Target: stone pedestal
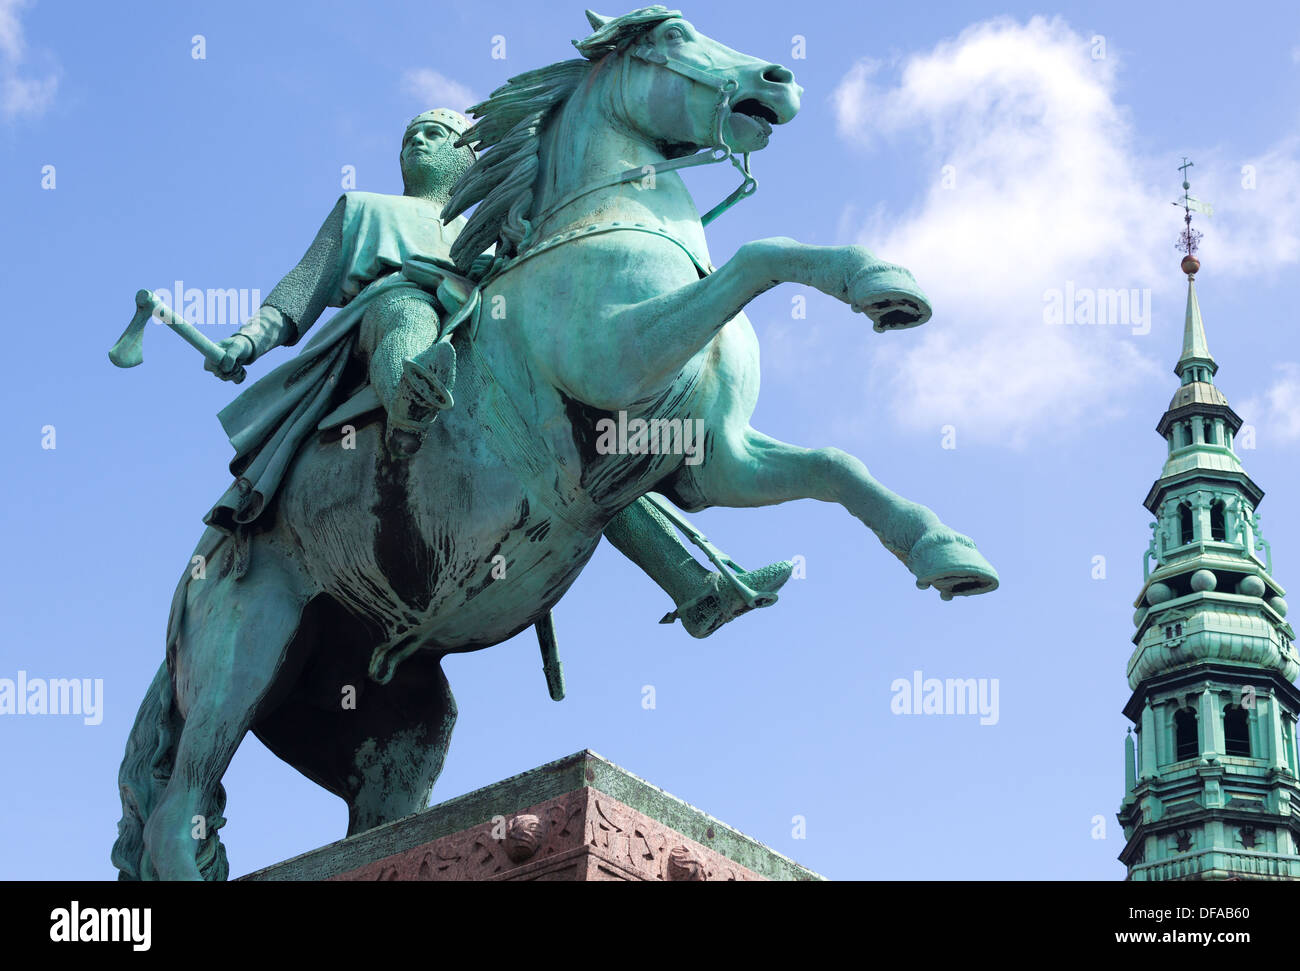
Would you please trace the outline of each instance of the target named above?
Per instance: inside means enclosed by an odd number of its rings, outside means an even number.
[[[633,881],[820,880],[818,875],[587,750],[537,768],[367,832],[340,841],[245,876],[243,880],[600,880]]]

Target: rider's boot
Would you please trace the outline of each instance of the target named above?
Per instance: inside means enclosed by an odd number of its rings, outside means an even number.
[[[452,393],[456,372],[456,357],[454,349],[448,341],[437,341],[414,358],[404,359],[402,374],[388,411],[387,447],[396,459],[406,459],[419,450],[429,427],[440,411],[455,405]]]
[[[710,572],[698,580],[698,594],[679,604],[676,610],[665,615],[660,622],[667,624],[679,619],[688,633],[697,638],[705,638],[728,622],[759,606],[765,606],[775,601],[775,597],[761,597],[759,603],[754,603],[740,592],[735,584],[718,572]],[[746,586],[759,594],[775,594],[791,576],[794,565],[789,561],[781,561],[754,571],[737,572],[734,576]]]
[[[710,571],[700,564],[682,542],[676,529],[648,498],[642,497],[626,507],[607,526],[603,534],[617,549],[631,560],[671,597],[677,609],[665,616],[662,623],[680,619],[688,633],[697,638],[706,637],[726,623],[758,607],[768,606],[777,600],[776,592],[791,576],[793,565],[785,560],[752,572],[744,572],[723,555],[718,557],[731,568],[731,577]]]

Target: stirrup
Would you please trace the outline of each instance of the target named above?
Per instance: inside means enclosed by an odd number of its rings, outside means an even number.
[[[774,593],[757,589],[749,585],[741,575],[745,572],[728,556],[709,541],[706,536],[683,516],[663,497],[656,493],[645,493],[645,499],[652,505],[693,543],[703,551],[705,555],[717,568],[722,577],[745,602],[747,610],[773,605],[778,600]],[[672,622],[666,618],[663,622]]]
[[[403,370],[395,397],[389,410],[386,443],[391,454],[404,459],[419,451],[428,428],[436,419],[439,411],[455,406],[451,390],[456,371],[456,354],[450,343],[439,341],[415,359],[408,358],[403,363]]]
[[[679,619],[689,634],[697,638],[707,637],[726,623],[754,609],[774,604],[778,598],[777,592],[792,576],[793,562],[781,561],[752,572],[740,571],[739,584],[719,572],[710,574],[702,593],[663,617],[659,623],[667,625]],[[759,597],[745,597],[741,589],[753,590]]]
[[[416,404],[435,412],[454,407],[452,391],[456,375],[456,352],[449,342],[439,341],[416,357],[406,359],[403,363],[403,372],[399,385],[399,401],[402,397],[401,388],[409,389]]]

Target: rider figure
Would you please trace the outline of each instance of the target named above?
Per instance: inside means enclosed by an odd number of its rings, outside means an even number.
[[[293,346],[330,305],[345,308],[300,356],[322,360],[331,345],[343,340],[337,324],[354,301],[365,306],[357,321],[344,320],[342,332],[356,327],[357,349],[367,362],[370,381],[389,419],[385,444],[399,462],[418,451],[440,403],[451,403],[448,369],[425,365],[425,348],[452,350],[444,341],[436,343],[440,326],[435,295],[402,279],[401,266],[412,257],[450,267],[449,249],[466,221],[462,216],[444,225],[439,215],[459,177],[476,161],[471,149],[453,144],[471,125],[463,115],[442,107],[417,116],[405,128],[400,159],[405,193],[401,196],[362,192],[345,192],[327,218],[303,258],[271,291],[261,307],[235,334],[220,343],[226,358],[204,367],[229,381],[238,365],[253,362],[275,346]],[[750,608],[733,584],[696,561],[665,517],[643,496],[610,521],[604,535],[672,597],[678,609],[663,620],[679,619],[692,636],[703,637]],[[245,392],[248,406],[241,411],[239,398],[221,416],[237,448],[237,486],[265,463],[254,457],[262,444],[249,445],[240,428],[259,426],[261,439],[275,441],[258,419],[261,404],[281,396],[276,386],[260,394],[257,385],[272,381],[276,371]],[[233,487],[209,515],[208,523],[222,527],[250,521],[271,497],[263,494],[253,512],[239,506],[250,490]],[[757,571],[736,573],[745,586],[760,593],[775,593],[790,576],[792,565],[784,560]],[[313,366],[317,381],[339,373],[338,362]],[[277,470],[265,492],[273,490],[283,472]],[[279,412],[299,419],[299,411],[278,407]],[[304,383],[296,374],[288,383]],[[276,469],[288,459],[269,463]],[[301,442],[290,438],[289,450]]]
[[[471,126],[463,115],[441,107],[418,116],[409,123],[404,134],[400,156],[404,190],[402,196],[354,191],[342,195],[299,264],[272,290],[261,308],[234,336],[220,343],[228,358],[204,366],[225,378],[236,363],[251,363],[273,347],[294,345],[328,306],[345,306],[371,283],[399,269],[406,258],[420,257],[450,265],[449,249],[465,220],[460,217],[445,226],[439,216],[457,179],[476,161],[472,150],[452,143]],[[359,350],[368,361],[370,382],[388,416],[388,447],[397,458],[417,452],[428,424],[436,417],[437,409],[419,408],[420,398],[400,392],[404,370],[411,372],[415,355],[435,342],[440,325],[433,295],[418,287],[392,288],[369,302],[358,331]],[[432,385],[429,396],[440,398],[447,392],[446,377],[417,370],[407,384]]]

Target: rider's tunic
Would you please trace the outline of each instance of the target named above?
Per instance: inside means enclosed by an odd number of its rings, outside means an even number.
[[[302,260],[269,294],[265,304],[280,311],[283,327],[268,326],[266,317],[258,315],[241,329],[253,342],[257,356],[277,345],[293,346],[328,306],[343,308],[319,329],[300,354],[263,376],[218,414],[236,453],[229,466],[236,480],[205,516],[203,521],[227,534],[257,518],[273,497],[300,445],[335,404],[341,377],[356,347],[364,311],[374,297],[394,287],[406,287],[432,301],[432,297],[398,272],[406,260],[415,258],[449,265],[449,249],[465,222],[462,216],[444,226],[438,204],[414,197],[350,191],[341,197]]]

